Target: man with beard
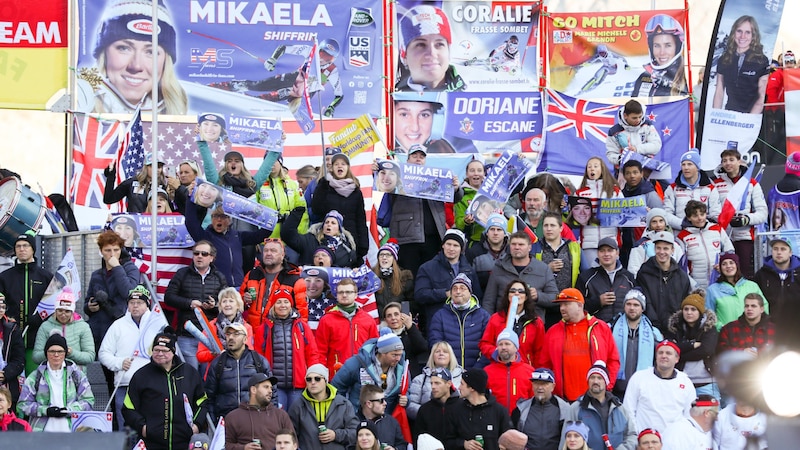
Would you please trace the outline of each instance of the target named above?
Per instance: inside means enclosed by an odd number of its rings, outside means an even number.
[[[639,288],[629,290],[625,297],[624,306],[624,312],[619,314],[610,324],[616,345],[620,355],[620,368],[614,388],[614,394],[623,399],[628,380],[636,371],[651,367],[654,356],[656,343],[663,340],[662,332],[653,326],[649,319],[643,314],[647,304],[646,298]]]
[[[518,399],[530,397],[533,393],[531,384],[527,382],[535,369],[523,361],[518,351],[519,343],[519,338],[514,331],[507,329],[499,333],[496,342],[497,348],[492,355],[492,362],[484,369],[489,377],[488,387],[495,397],[497,402],[511,412],[516,407]]]
[[[555,388],[555,377],[553,372],[546,368],[538,368],[532,373],[531,380],[533,387],[533,398],[519,401],[511,417],[514,427],[527,435],[528,441],[526,448],[530,450],[557,450],[563,425],[569,411],[569,404],[558,396],[552,395]]]
[[[588,391],[569,407],[568,420],[580,420],[590,428],[587,443],[591,448],[604,449],[603,435],[607,435],[613,449],[634,449],[637,441],[637,436],[632,414],[620,399],[607,390],[609,379],[604,360],[597,360],[587,373]]]
[[[278,381],[276,377],[261,373],[256,373],[248,378],[249,401],[242,403],[225,417],[225,448],[231,450],[258,450],[275,448],[277,436],[282,429],[293,429],[292,423],[287,413],[271,403],[274,387]],[[260,440],[260,444],[254,441]]]
[[[242,380],[260,373],[272,376],[269,362],[261,355],[245,346],[248,339],[246,327],[240,323],[231,323],[224,328],[226,349],[210,363],[205,385],[210,412],[215,419],[226,415],[233,410],[242,402],[247,401],[250,393],[242,384]]]
[[[253,268],[245,277],[240,290],[245,306],[244,319],[255,329],[265,321],[274,301],[270,294],[285,289],[293,294],[298,312],[304,319],[308,319],[308,307],[306,299],[306,285],[301,276],[301,269],[286,260],[284,243],[280,239],[268,238],[259,246],[261,257],[260,264]]]
[[[480,242],[474,244],[467,250],[466,255],[467,260],[473,267],[477,275],[482,291],[485,291],[490,276],[495,262],[502,254],[506,247],[508,239],[508,222],[503,215],[494,213],[490,215],[486,223],[486,228],[482,234]]]

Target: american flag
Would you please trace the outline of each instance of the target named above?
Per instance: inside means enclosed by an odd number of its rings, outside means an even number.
[[[336,305],[336,299],[324,297],[319,301],[310,301],[308,306],[309,310],[308,323],[312,330],[317,330],[321,318],[330,308]],[[376,300],[374,294],[370,294],[366,296],[360,296],[356,298],[356,304],[368,314],[376,320],[376,325],[380,322],[379,317],[379,313]]]
[[[117,184],[127,179],[135,176],[140,171],[144,164],[145,159],[144,150],[144,140],[140,109],[138,106],[133,117],[127,126],[126,131],[119,149],[117,161]]]
[[[72,178],[70,184],[70,199],[73,204],[104,209],[109,209],[109,205],[103,204],[103,193],[106,179],[103,172],[114,160],[117,154],[121,122],[101,120],[82,113],[74,113],[73,118],[73,155]]]

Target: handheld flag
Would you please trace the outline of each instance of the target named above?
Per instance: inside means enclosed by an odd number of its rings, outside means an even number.
[[[748,190],[753,182],[752,177],[755,165],[751,163],[747,170],[734,185],[731,189],[722,206],[722,210],[719,216],[718,221],[719,225],[724,229],[729,225],[731,220],[738,210],[746,209],[741,206],[746,202]]]

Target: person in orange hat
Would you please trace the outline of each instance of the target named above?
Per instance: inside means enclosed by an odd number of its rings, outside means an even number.
[[[612,389],[620,363],[618,351],[609,327],[603,322],[585,312],[584,307],[585,301],[581,292],[574,288],[568,288],[561,291],[554,300],[559,306],[562,319],[547,331],[545,337],[546,361],[544,366],[553,369],[556,381],[554,394],[572,402],[585,393],[586,383],[585,375],[592,366],[593,362],[599,359],[606,361],[610,381],[608,389]]]

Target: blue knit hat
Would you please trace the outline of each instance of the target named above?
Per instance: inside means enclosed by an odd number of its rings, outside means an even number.
[[[487,218],[486,224],[485,231],[487,231],[492,227],[498,227],[502,229],[504,233],[508,234],[508,222],[504,216],[500,214],[494,213]]]
[[[376,347],[378,352],[383,354],[398,350],[403,350],[404,348],[402,341],[390,328],[382,327],[380,330],[380,335],[377,339]]]
[[[681,163],[685,161],[689,161],[696,165],[696,167],[700,168],[701,158],[699,151],[696,149],[692,149],[684,153],[681,157]]]
[[[499,333],[496,340],[496,344],[499,344],[501,341],[506,340],[512,342],[517,349],[519,349],[519,339],[517,334],[513,330],[505,329]]]
[[[588,440],[589,429],[587,425],[580,421],[566,421],[564,431],[564,436],[570,432],[575,432],[583,437],[584,441]]]
[[[471,279],[466,275],[463,273],[459,273],[453,280],[451,283],[450,287],[452,290],[452,287],[456,284],[460,283],[466,285],[469,290],[471,294],[473,292]]]

